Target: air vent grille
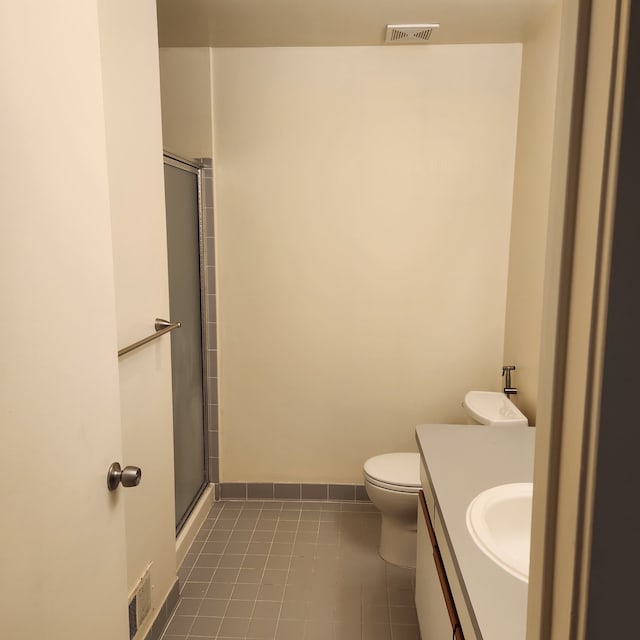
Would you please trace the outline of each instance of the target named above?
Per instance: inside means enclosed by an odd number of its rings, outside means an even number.
[[[438,29],[440,24],[415,24],[393,25],[387,25],[386,32],[385,43],[394,44],[403,44],[420,43],[424,44],[430,40],[434,30]]]

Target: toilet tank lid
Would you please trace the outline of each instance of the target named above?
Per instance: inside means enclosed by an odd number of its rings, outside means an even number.
[[[488,391],[469,391],[465,396],[463,405],[468,414],[482,424],[497,425],[508,425],[527,426],[528,422],[526,417],[503,393]]]
[[[370,458],[364,464],[364,473],[372,478],[388,483],[401,486],[420,487],[420,453],[387,453]]]

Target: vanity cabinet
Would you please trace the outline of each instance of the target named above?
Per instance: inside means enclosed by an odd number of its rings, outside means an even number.
[[[485,554],[472,539],[467,526],[466,515],[469,504],[481,491],[493,486],[518,482],[530,482],[533,476],[535,428],[510,426],[480,427],[473,425],[427,424],[416,427],[416,437],[421,454],[420,483],[423,491],[418,508],[418,528],[416,582],[416,606],[423,640],[457,639],[475,640],[525,640],[528,585],[502,569]],[[443,577],[444,591],[440,583],[439,575]]]
[[[425,479],[426,473],[422,468],[423,488],[419,494],[415,600],[422,640],[464,640],[463,625],[471,631],[466,640],[475,640],[475,635],[469,626],[461,624],[454,594],[460,591],[458,583],[451,584],[447,572],[446,565],[451,566],[451,555],[444,538],[444,532],[437,525],[437,512],[432,491]],[[466,611],[462,611],[463,619],[468,617]]]

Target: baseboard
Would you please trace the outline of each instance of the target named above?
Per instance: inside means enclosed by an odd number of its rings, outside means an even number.
[[[177,577],[163,603],[158,607],[156,617],[149,630],[143,640],[159,640],[178,602],[179,596],[179,583]]]
[[[220,484],[220,499],[225,500],[298,500],[339,501],[354,502],[369,501],[364,485],[350,484],[318,484],[296,483],[278,483],[226,482]]]

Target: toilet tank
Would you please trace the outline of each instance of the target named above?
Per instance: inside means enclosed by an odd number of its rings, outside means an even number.
[[[462,405],[467,415],[469,424],[496,425],[528,426],[528,421],[526,417],[509,399],[506,395],[500,392],[480,391],[468,391],[465,397]]]

